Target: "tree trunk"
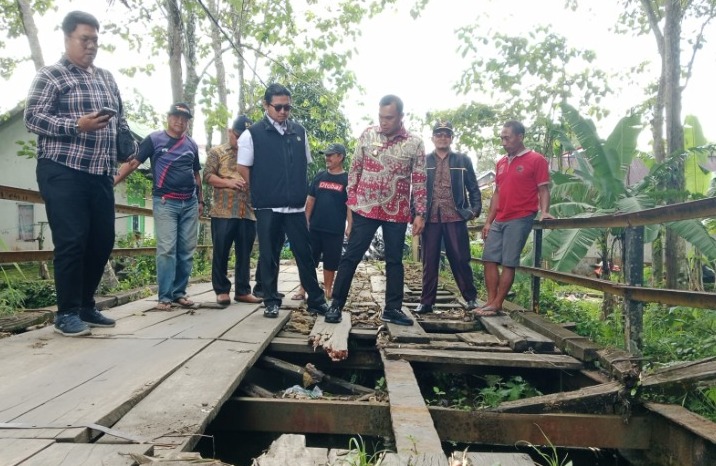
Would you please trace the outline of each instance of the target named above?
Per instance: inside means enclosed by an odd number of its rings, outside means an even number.
[[[221,33],[215,24],[212,23],[211,30],[211,44],[214,55],[214,62],[216,70],[216,83],[219,108],[228,109],[227,100],[228,98],[226,84],[226,74],[225,65],[223,60],[222,39]],[[217,4],[216,0],[209,0],[208,7],[214,17],[218,17]],[[222,127],[220,133],[220,143],[225,144],[228,140],[227,131]],[[212,134],[207,134],[207,148],[210,147],[211,139]],[[229,126],[233,119],[230,117]],[[207,133],[212,133],[211,128]]]
[[[28,0],[17,0],[18,10],[29,45],[32,59],[36,70],[38,70],[45,65],[42,51],[38,36],[38,30],[34,21],[33,10]]]
[[[184,101],[194,110],[199,81],[199,77],[197,71],[197,46],[198,40],[196,36],[196,26],[197,18],[195,10],[188,10],[186,14],[185,24],[184,47],[184,56],[186,67],[186,71],[187,75],[184,87]],[[193,119],[190,123],[189,134],[193,133]]]
[[[665,118],[667,138],[667,157],[679,160],[684,149],[684,134],[681,122],[681,95],[682,91],[680,80],[681,74],[680,49],[682,10],[681,0],[667,0],[665,4],[664,43],[664,53],[663,57],[665,77]],[[665,250],[666,287],[676,289],[683,288],[685,281],[679,278],[688,276],[688,266],[685,260],[685,245],[683,240],[667,227]],[[673,174],[666,189],[676,193],[683,192],[685,185],[684,179],[683,164],[677,164],[673,168]],[[670,198],[668,203],[681,202],[679,198]]]
[[[167,12],[168,25],[167,29],[168,39],[168,48],[170,72],[170,77],[173,102],[179,102],[184,100],[184,93],[182,63],[183,43],[182,38],[184,29],[181,14],[177,0],[165,0],[164,2]]]

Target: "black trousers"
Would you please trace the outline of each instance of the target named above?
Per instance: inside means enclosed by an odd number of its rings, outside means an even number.
[[[267,306],[275,304],[281,305],[281,300],[278,296],[278,270],[283,234],[287,236],[293,254],[297,264],[300,281],[308,295],[307,301],[309,306],[318,306],[325,303],[325,294],[318,284],[315,266],[312,256],[305,212],[291,213],[278,213],[268,209],[257,209],[255,213],[257,220],[257,231],[259,242],[260,267],[259,271],[264,295],[264,302]]]
[[[438,283],[438,272],[440,261],[441,244],[444,240],[446,254],[457,286],[466,302],[477,298],[477,291],[473,279],[472,269],[470,265],[470,259],[469,236],[466,222],[461,222],[437,223],[426,223],[422,235],[422,252],[423,274],[421,300],[421,304],[434,304],[436,299]]]
[[[77,312],[83,308],[93,308],[95,304],[94,296],[101,279],[114,244],[115,224],[113,178],[109,175],[91,175],[45,159],[39,159],[36,172],[39,189],[44,202],[54,245],[54,276],[59,313]]]
[[[261,277],[259,271],[261,267],[261,260],[259,255],[257,263],[256,271],[255,276],[255,284],[253,288],[253,294],[255,295],[258,293],[263,293],[263,286],[261,281]],[[285,241],[285,233],[282,229],[276,236],[277,243],[274,247],[278,248],[279,254],[276,260],[280,259],[280,252],[283,248]],[[278,280],[279,264],[277,261],[275,269],[276,271],[276,280]]]
[[[235,295],[239,296],[251,293],[250,280],[250,258],[252,249],[256,236],[256,222],[248,219],[230,218],[211,218],[211,231],[213,247],[212,268],[212,285],[216,294],[230,293],[231,283],[227,275],[229,256],[233,245],[235,253]]]
[[[340,261],[333,288],[333,303],[342,307],[346,302],[357,266],[370,246],[378,227],[382,228],[385,247],[386,277],[385,309],[401,309],[403,300],[404,278],[404,270],[402,260],[407,223],[390,222],[372,219],[359,215],[354,212],[352,228],[346,250]]]

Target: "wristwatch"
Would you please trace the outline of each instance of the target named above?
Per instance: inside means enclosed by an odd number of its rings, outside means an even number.
[[[77,134],[79,134],[81,131],[79,123],[79,118],[77,121],[76,119],[75,125],[74,127]]]

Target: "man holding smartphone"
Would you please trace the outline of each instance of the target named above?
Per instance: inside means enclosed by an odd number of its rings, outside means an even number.
[[[37,135],[37,181],[45,206],[54,244],[54,274],[58,310],[55,319],[55,331],[66,336],[88,335],[91,327],[114,327],[115,321],[102,315],[96,307],[94,297],[114,244],[115,213],[112,177],[116,171],[116,142],[118,119],[100,113],[101,107],[118,108],[120,99],[118,87],[111,73],[93,65],[98,49],[99,23],[95,17],[82,11],[72,11],[62,21],[65,52],[59,62],[39,70],[30,86],[24,116],[27,129]]]

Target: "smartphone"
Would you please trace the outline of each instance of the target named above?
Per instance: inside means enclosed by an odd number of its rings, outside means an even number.
[[[112,118],[118,112],[114,109],[109,107],[102,107],[98,113],[98,116],[104,116],[108,115]]]

